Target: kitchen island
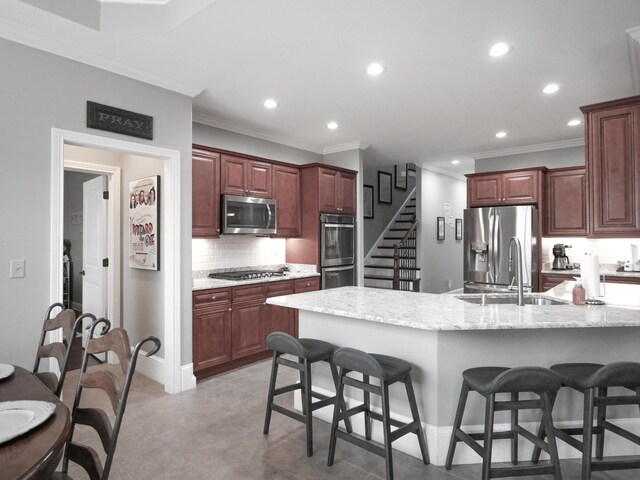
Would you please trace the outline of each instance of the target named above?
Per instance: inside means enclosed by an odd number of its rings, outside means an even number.
[[[558,302],[553,305],[492,304],[492,295],[439,295],[354,287],[349,287],[270,298],[269,304],[300,309],[299,337],[319,338],[340,346],[348,346],[370,352],[396,356],[413,364],[412,376],[433,464],[440,465],[444,463],[463,371],[470,367],[495,365],[511,367],[531,365],[546,366],[563,362],[591,362],[606,363],[623,360],[640,361],[640,285],[607,285],[607,305],[594,307],[572,305],[569,301],[573,282],[565,282],[549,292],[524,296],[539,302]],[[554,421],[562,425],[576,425],[581,417],[581,400],[572,392],[562,390],[554,411]],[[469,431],[482,431],[484,400],[474,393],[469,400],[463,423]],[[613,407],[608,414],[622,425],[636,431],[640,430],[637,408]],[[410,416],[404,390],[395,385],[391,390],[391,412],[399,418]],[[312,379],[318,389],[333,390],[327,367],[319,364]],[[608,438],[607,451],[618,454],[639,452],[611,434]],[[417,442],[410,435],[394,443],[394,447],[419,457]],[[478,457],[468,447],[457,448],[455,463],[478,463]],[[494,448],[494,461],[508,460],[508,441],[496,441]],[[539,419],[535,413],[523,411],[521,417],[524,427],[534,430]],[[559,452],[562,457],[577,457],[579,453],[559,441]],[[521,458],[527,458],[533,448],[525,441],[521,441]],[[501,412],[503,416],[497,416],[495,424],[508,423],[508,412]],[[331,408],[317,411],[319,418],[330,419]],[[374,422],[373,438],[381,439],[381,427]],[[346,396],[360,400],[358,394],[347,389]],[[363,433],[363,425],[355,424],[356,432]]]

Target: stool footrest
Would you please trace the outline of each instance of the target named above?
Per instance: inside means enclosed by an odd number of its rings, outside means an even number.
[[[455,432],[456,437],[461,441],[462,441],[474,450],[479,456],[484,457],[484,448],[474,439],[468,434],[460,429],[457,429]]]
[[[342,380],[343,384],[351,386],[365,391],[371,393],[378,395],[382,394],[380,386],[370,384],[347,376],[345,375]]]
[[[555,467],[552,465],[535,465],[531,466],[508,467],[494,468],[490,469],[490,478],[497,478],[528,475],[536,475],[555,474]]]
[[[496,411],[511,410],[534,409],[538,409],[542,408],[542,401],[533,399],[535,400],[502,401],[496,401],[494,409]]]
[[[317,401],[312,403],[311,407],[312,411],[329,406],[333,406],[334,404],[334,397],[329,397],[331,398],[324,398],[323,400]],[[311,395],[314,396],[316,395]]]
[[[407,424],[396,419],[390,417],[389,419],[389,423],[393,426],[399,428],[403,427]],[[383,416],[380,414],[376,412],[370,410],[369,413],[370,418],[378,421],[383,422]]]
[[[273,395],[275,396],[297,390],[302,388],[302,385],[298,383],[294,384],[293,384],[285,386],[275,389]]]
[[[364,404],[362,404],[357,406],[341,412],[339,412],[338,417],[339,420],[343,420],[352,416],[363,412],[367,410]]]
[[[515,425],[515,432],[528,440],[539,448],[543,450],[549,454],[549,449],[548,444],[541,439],[519,425]]]
[[[636,444],[640,445],[640,436],[639,436],[612,423],[606,420],[603,425],[605,429],[606,429]]]
[[[510,439],[514,437],[514,433],[511,431],[500,431],[498,432],[493,432],[492,439]],[[484,441],[485,437],[484,433],[472,433],[467,435],[474,440],[478,441]]]
[[[384,458],[385,456],[385,451],[382,446],[372,442],[364,440],[360,438],[349,434],[340,430],[336,430],[336,437],[340,438],[346,441],[362,448],[370,452],[378,455]]]
[[[304,369],[304,364],[299,362],[295,362],[285,358],[278,356],[276,360],[278,364],[284,365],[297,370],[299,371],[303,371]]]
[[[593,471],[617,470],[634,469],[640,468],[640,461],[636,457],[632,460],[592,460],[591,466]]]
[[[390,435],[390,441],[392,442],[405,435],[409,433],[415,433],[418,428],[418,423],[414,421],[405,425],[404,422],[401,427],[394,431]]]
[[[273,403],[271,407],[274,411],[285,415],[291,418],[299,421],[302,423],[306,423],[306,417],[299,413],[277,404]]]
[[[560,429],[554,428],[555,437],[561,440],[575,448],[582,451],[584,443],[572,437],[571,435],[582,435],[583,433],[582,429],[577,429],[573,428],[569,429]],[[579,430],[578,431],[574,433],[575,430]]]
[[[622,405],[636,405],[640,404],[640,395],[628,395],[624,396],[616,396],[594,397],[594,403],[596,406],[607,405],[605,406]]]

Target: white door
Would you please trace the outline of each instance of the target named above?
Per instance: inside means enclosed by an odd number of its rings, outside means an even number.
[[[103,193],[106,189],[106,176],[99,176],[83,184],[83,229],[82,233],[83,255],[82,275],[83,313],[92,313],[96,318],[107,317],[107,268],[103,266],[103,260],[107,258],[107,201],[103,197]],[[91,323],[87,319],[83,328],[83,346],[85,346],[89,335],[85,328]]]

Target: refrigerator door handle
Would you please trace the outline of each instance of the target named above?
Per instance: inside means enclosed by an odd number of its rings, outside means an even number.
[[[494,237],[494,257],[495,283],[499,283],[501,267],[501,253],[500,249],[501,241],[501,226],[500,215],[496,212],[494,219],[493,235]]]

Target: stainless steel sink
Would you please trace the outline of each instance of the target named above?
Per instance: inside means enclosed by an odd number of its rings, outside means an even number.
[[[455,297],[466,302],[474,304],[486,305],[499,304],[517,304],[517,296],[513,295],[513,296],[502,295],[498,296],[489,294],[490,295],[459,296]],[[551,298],[539,296],[524,296],[524,305],[567,305],[566,302],[556,300]]]

